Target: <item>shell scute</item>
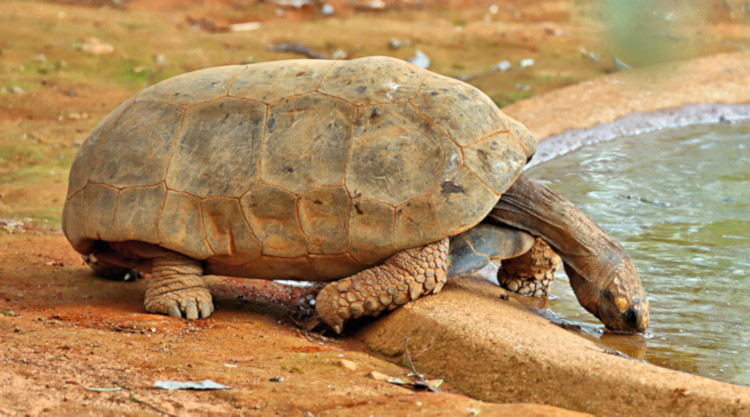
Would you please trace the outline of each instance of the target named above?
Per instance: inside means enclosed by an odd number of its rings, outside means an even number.
[[[352,124],[356,109],[344,101],[314,93],[283,100],[269,107],[261,163],[261,178],[263,182],[279,186],[297,193],[316,188],[343,184],[351,138]]]
[[[372,105],[378,103],[392,103],[407,102],[415,96],[419,88],[421,80],[426,74],[424,70],[398,59],[387,57],[371,57],[367,59],[361,59],[343,62],[338,62],[326,73],[317,90],[322,93],[341,98],[358,106]]]
[[[186,112],[166,177],[166,184],[171,189],[188,193],[199,197],[218,196],[239,197],[247,189],[258,181],[262,136],[266,109],[265,105],[236,98],[224,98],[192,106]]]
[[[250,66],[236,77],[229,92],[229,96],[242,97],[267,103],[271,103],[283,98],[313,92],[317,87],[326,71],[331,67],[334,61],[318,60],[287,60],[289,61],[260,63]]]
[[[318,279],[322,281],[327,281],[345,277],[352,275],[366,268],[366,266],[356,260],[348,253],[343,254],[325,255],[311,254],[309,258],[312,266]]]
[[[203,224],[206,231],[207,240],[214,255],[215,261],[233,265],[239,265],[252,261],[261,255],[261,243],[253,234],[242,213],[239,201],[237,199],[222,197],[210,197],[202,200],[201,204]]]
[[[495,194],[501,195],[512,183],[521,171],[526,162],[527,155],[515,142],[515,138],[509,133],[501,133],[490,137],[471,146],[464,148],[464,156],[467,167],[493,190]]]
[[[115,214],[114,221],[117,237],[115,241],[138,240],[154,244],[159,244],[157,222],[160,211],[166,197],[166,187],[162,184],[148,187],[133,187],[120,190],[117,210]]]
[[[291,258],[307,255],[307,239],[302,230],[297,216],[296,203],[297,197],[290,192],[271,186],[261,184],[249,190],[240,200],[242,209],[256,237],[262,242],[262,255]]]
[[[62,226],[64,234],[75,250],[81,253],[88,254],[95,241],[87,237],[85,233],[85,220],[83,213],[84,191],[79,191],[69,197],[65,203],[62,215]]]
[[[85,187],[89,179],[96,154],[99,146],[104,138],[108,136],[114,126],[115,122],[122,114],[125,110],[129,108],[134,100],[130,99],[119,106],[102,119],[88,136],[77,153],[72,165],[69,178],[69,184],[67,198],[69,198],[75,193]]]
[[[395,209],[385,204],[375,200],[364,198],[353,198],[350,206],[349,225],[350,254],[358,261],[366,265],[373,265],[394,253],[395,247],[393,240],[393,229]]]
[[[432,202],[428,195],[411,199],[396,209],[395,216],[394,238],[396,247],[401,247],[408,248],[434,242],[439,240],[445,237],[439,228]],[[413,242],[422,242],[415,245]]]
[[[90,181],[109,185],[118,188],[148,185],[155,185],[164,179],[172,147],[180,127],[183,111],[178,108],[160,103],[135,102],[127,108],[107,132],[100,145],[92,166]]]
[[[112,227],[118,200],[118,190],[109,186],[98,184],[89,184],[84,191],[83,216],[86,220],[84,224],[84,231],[86,236],[94,239],[109,240],[113,239],[112,232]]]
[[[433,192],[442,178],[449,176],[460,166],[462,160],[460,150],[455,144],[425,119],[409,104],[401,105],[382,105],[365,108],[358,112],[353,135],[351,154],[347,171],[346,185],[348,190],[356,195],[382,201],[390,205],[397,206],[415,196],[423,195]]]
[[[467,168],[465,167],[456,172],[454,176],[443,181],[439,192],[432,194],[432,199],[441,231],[447,236],[453,236],[473,226],[486,216],[495,204],[498,198]]]
[[[418,96],[414,98],[413,102],[416,107],[426,115],[442,130],[462,146],[468,146],[481,139],[493,134],[510,129],[506,118],[489,97],[476,88],[468,84],[439,75],[431,75],[424,82]]]
[[[136,102],[150,101],[167,103],[184,108],[194,104],[221,97],[226,95],[234,77],[243,70],[244,66],[234,65],[203,69],[176,76],[163,81],[145,89],[135,97]]]
[[[300,195],[298,199],[298,210],[301,226],[308,239],[308,254],[339,254],[348,251],[348,242],[347,225],[349,205],[349,195],[343,187],[327,187],[311,190]]]
[[[196,197],[168,190],[166,194],[165,202],[160,214],[158,225],[158,231],[160,246],[186,255],[195,259],[203,260],[208,258],[213,254],[207,242],[201,216],[201,201]]]

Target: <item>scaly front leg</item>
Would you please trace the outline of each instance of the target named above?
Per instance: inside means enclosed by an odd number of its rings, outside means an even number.
[[[440,292],[446,280],[447,258],[449,247],[449,239],[445,239],[422,247],[402,251],[388,258],[383,264],[367,269],[352,276],[327,285],[316,298],[316,309],[322,320],[329,325],[338,333],[342,331],[345,320],[365,316],[377,316],[386,309],[391,310],[423,295]]]

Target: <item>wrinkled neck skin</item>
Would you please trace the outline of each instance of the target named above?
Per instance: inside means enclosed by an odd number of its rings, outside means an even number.
[[[647,328],[649,320],[648,303],[637,272],[629,257],[621,245],[609,236],[597,225],[565,198],[541,184],[522,175],[504,194],[485,220],[486,222],[511,226],[542,238],[555,250],[562,259],[572,287],[581,305],[601,320],[610,330],[618,332],[642,332]]]

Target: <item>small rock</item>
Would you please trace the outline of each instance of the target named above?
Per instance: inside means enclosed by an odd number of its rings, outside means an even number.
[[[504,60],[492,67],[493,72],[494,71],[507,71],[511,69],[512,65],[508,60]]]
[[[67,114],[67,118],[73,120],[86,120],[90,118],[90,116],[85,112],[81,113],[73,112],[72,112]]]
[[[523,60],[519,63],[519,66],[522,68],[530,67],[534,65],[535,63],[534,59],[528,58]]]
[[[260,29],[261,25],[259,22],[247,22],[245,23],[238,23],[229,25],[229,30],[232,32],[238,32],[251,31],[255,30]]]
[[[521,91],[526,91],[530,90],[531,86],[527,84],[522,84],[518,83],[520,84],[516,84],[515,89]]]
[[[498,10],[498,6],[493,4],[493,5],[490,6],[488,10],[490,14],[494,14],[493,15],[497,13],[499,9]]]
[[[384,374],[377,371],[372,371],[366,375],[368,376],[368,377],[378,381],[387,381],[391,378],[389,376]]]
[[[323,4],[321,7],[321,14],[323,14],[325,16],[329,16],[333,14],[334,12],[334,7],[329,4]]]
[[[268,380],[271,382],[283,382],[284,380],[284,378],[282,377],[273,377]]]
[[[349,370],[354,371],[358,368],[357,364],[351,361],[344,359],[339,359],[338,364],[343,367]]]
[[[627,64],[623,61],[616,57],[613,57],[613,61],[615,70],[616,72],[626,70],[632,68],[631,66]]]
[[[230,387],[220,384],[210,380],[205,380],[197,382],[189,381],[191,382],[172,381],[166,380],[168,381],[157,381],[154,383],[154,387],[167,390],[219,390],[230,389]]]
[[[114,53],[114,47],[110,44],[105,43],[101,42],[98,38],[94,37],[87,37],[83,42],[80,48],[82,51],[94,55],[109,55]]]
[[[298,9],[304,6],[309,6],[315,3],[311,0],[272,0],[277,5],[283,7],[296,8]]]
[[[331,56],[331,59],[338,60],[342,60],[347,58],[347,52],[342,49],[336,49]]]
[[[592,61],[593,62],[598,62],[600,58],[598,54],[592,51],[589,51],[582,47],[579,50],[582,56]]]
[[[426,69],[429,68],[431,62],[428,56],[425,55],[421,50],[417,49],[415,57],[407,60],[409,62],[418,67]]]
[[[355,6],[356,9],[372,11],[381,11],[386,9],[386,5],[385,1],[379,0],[371,0],[369,1],[362,1],[358,2]]]
[[[164,66],[167,64],[167,60],[164,54],[158,53],[153,56],[153,60],[156,65],[159,66]]]

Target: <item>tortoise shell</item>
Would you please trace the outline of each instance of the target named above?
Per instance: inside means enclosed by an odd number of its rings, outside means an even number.
[[[479,223],[518,176],[536,143],[524,126],[504,115],[485,94],[468,84],[433,73],[394,58],[374,57],[345,61],[295,60],[205,69],[172,78],[145,89],[105,117],[86,139],[72,165],[63,217],[63,231],[76,250],[87,255],[104,242],[144,241],[203,261],[207,273],[245,277],[329,281],[356,273],[403,249],[415,247],[460,233]]]

